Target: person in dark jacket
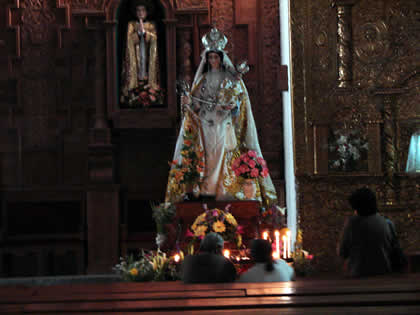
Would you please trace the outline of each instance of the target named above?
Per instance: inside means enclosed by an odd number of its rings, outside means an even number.
[[[345,259],[346,271],[347,275],[354,277],[375,275],[388,273],[392,271],[392,266],[391,257],[394,250],[400,249],[393,222],[378,213],[376,197],[374,192],[367,188],[361,188],[352,193],[349,198],[349,202],[351,206],[358,214],[349,218],[346,222],[343,229],[342,235],[337,247],[338,255]]]
[[[231,261],[224,257],[222,253],[224,245],[224,240],[219,234],[211,232],[204,237],[200,245],[199,254],[186,256],[182,267],[182,279],[184,283],[206,283],[229,282],[233,282],[236,277],[236,271],[234,266]]]

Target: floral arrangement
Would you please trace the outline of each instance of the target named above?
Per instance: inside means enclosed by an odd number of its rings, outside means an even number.
[[[333,131],[333,140],[329,145],[329,152],[336,155],[336,158],[329,160],[329,168],[337,170],[346,170],[354,168],[355,162],[361,158],[363,154],[367,153],[368,148],[368,144],[366,140],[360,136],[360,131],[355,129],[347,130],[340,129]]]
[[[163,234],[164,232],[164,226],[173,222],[173,219],[176,213],[176,206],[170,203],[165,203],[155,204],[151,203],[152,211],[152,216],[156,223],[157,231],[158,234]]]
[[[140,257],[136,259],[132,254],[126,258],[120,258],[120,263],[113,268],[125,281],[159,281],[180,280],[180,263],[183,259],[183,253],[180,251],[180,261],[176,262],[174,257],[169,257],[163,252],[159,250],[157,251],[148,251],[146,252],[142,250]]]
[[[164,91],[159,87],[152,88],[147,82],[147,80],[138,80],[138,86],[130,91],[128,99],[128,105],[131,107],[147,107],[162,104],[164,99]]]
[[[174,176],[176,181],[182,184],[195,184],[200,178],[204,171],[205,162],[204,161],[204,151],[200,149],[194,145],[196,135],[193,131],[190,125],[184,126],[183,143],[181,149],[181,155],[182,159],[181,161],[175,160],[171,162],[172,167],[170,176]]]
[[[241,177],[247,179],[252,179],[256,178],[260,176],[263,177],[267,177],[269,173],[266,162],[262,157],[257,157],[257,152],[253,150],[249,150],[242,154],[232,162],[232,169],[237,177]]]
[[[293,267],[295,272],[297,276],[308,276],[314,273],[315,271],[314,267],[312,263],[314,256],[310,254],[306,251],[301,249],[296,249],[296,250],[293,254]]]
[[[295,250],[292,254],[293,262],[293,267],[297,276],[307,276],[315,273],[315,269],[313,263],[314,256],[302,248],[303,240],[303,231],[300,229],[298,229],[297,234],[295,246]]]
[[[233,215],[229,212],[230,208],[230,205],[227,205],[224,211],[217,208],[211,209],[206,209],[205,212],[198,216],[193,223],[191,227],[187,232],[187,236],[193,237],[193,240],[202,239],[207,233],[211,232],[215,232],[221,235],[225,241],[228,241],[236,244],[238,248],[242,246],[242,238],[243,228],[239,226],[236,220]]]
[[[268,225],[272,225],[278,227],[285,225],[285,216],[286,210],[285,206],[284,208],[274,205],[267,209],[263,208],[261,209],[260,218],[260,223]]]

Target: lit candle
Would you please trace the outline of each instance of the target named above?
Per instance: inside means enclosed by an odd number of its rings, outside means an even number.
[[[268,233],[269,232],[265,231],[263,233],[263,239],[266,240],[268,239]]]
[[[180,260],[180,256],[178,253],[174,255],[174,260],[177,264]]]
[[[289,229],[286,233],[287,237],[287,254],[288,258],[291,258],[291,233]]]
[[[287,257],[287,237],[283,235],[282,239],[283,241],[283,259],[286,259]]]
[[[276,252],[278,257],[280,257],[280,250],[279,245],[280,241],[279,238],[280,234],[278,230],[276,230],[274,234],[275,234],[276,248]]]
[[[223,253],[224,256],[229,259],[230,255],[230,251],[227,249],[225,249]]]

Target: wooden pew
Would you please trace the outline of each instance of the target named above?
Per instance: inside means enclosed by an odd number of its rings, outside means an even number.
[[[89,314],[95,312],[103,314],[119,313],[127,314],[139,312],[194,313],[217,314],[221,312],[234,313],[259,314],[280,311],[284,314],[344,314],[370,314],[393,314],[397,313],[416,314],[420,308],[420,274],[406,274],[406,275],[375,277],[364,279],[300,279],[294,282],[266,283],[186,284],[179,282],[120,283],[102,284],[82,284],[39,287],[0,287],[0,314]]]

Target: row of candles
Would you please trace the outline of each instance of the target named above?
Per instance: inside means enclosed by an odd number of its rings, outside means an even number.
[[[277,230],[274,231],[275,245],[275,249],[276,249],[273,253],[273,258],[276,259],[282,258],[285,259],[292,258],[291,253],[291,231],[288,228],[282,229],[282,233],[281,233]],[[270,240],[270,235],[269,231],[264,231],[261,237],[265,240]],[[231,258],[230,250],[226,249],[223,251],[223,255],[227,258]],[[177,264],[180,260],[180,255],[175,253],[174,259]],[[283,252],[281,256],[280,247],[280,235],[282,234],[282,245],[283,244],[282,248]],[[244,259],[248,260],[248,257],[241,257]],[[235,258],[239,261],[241,258],[237,257]]]
[[[286,228],[282,230],[285,233],[280,233],[280,231],[276,230],[274,231],[275,245],[275,249],[276,249],[273,253],[273,258],[277,259],[281,258],[286,259],[291,258],[291,231]],[[270,235],[269,231],[264,231],[261,237],[265,240],[269,240],[269,235]],[[280,235],[283,234],[282,237],[282,244],[283,244],[282,248],[283,252],[281,256],[280,247]]]

